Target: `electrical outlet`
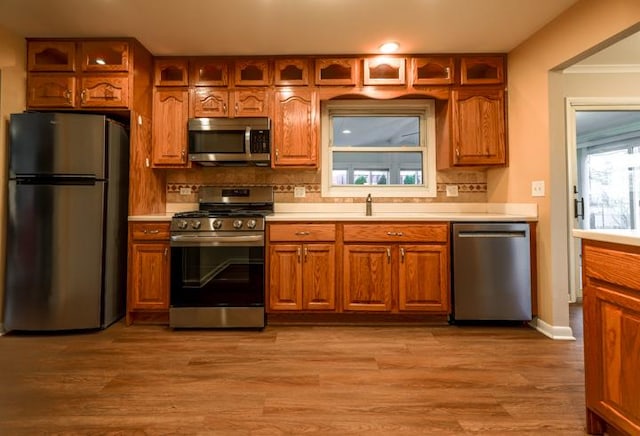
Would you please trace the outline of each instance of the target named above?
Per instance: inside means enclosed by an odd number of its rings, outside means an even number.
[[[182,195],[190,195],[192,193],[191,188],[187,187],[181,187],[179,192],[181,196]]]
[[[532,181],[531,186],[531,193],[532,197],[544,197],[545,195],[545,185],[544,181]]]
[[[457,197],[458,195],[458,185],[446,185],[446,196],[449,197]]]
[[[306,193],[305,187],[303,186],[301,187],[295,187],[294,190],[294,197],[297,198],[301,198],[305,197]]]

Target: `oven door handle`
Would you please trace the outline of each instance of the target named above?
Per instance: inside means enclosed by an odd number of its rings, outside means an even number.
[[[226,245],[230,246],[237,245],[248,245],[259,246],[264,245],[264,235],[258,235],[223,236],[214,236],[178,235],[171,236],[170,241],[170,245],[174,247],[187,246],[213,246]]]

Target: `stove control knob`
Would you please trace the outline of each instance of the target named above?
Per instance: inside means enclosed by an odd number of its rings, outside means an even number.
[[[242,227],[243,223],[243,221],[239,219],[237,219],[233,221],[233,227],[236,229],[240,229]]]
[[[201,222],[196,220],[191,222],[191,226],[192,228],[197,230],[198,229],[201,227]]]
[[[181,220],[177,222],[177,225],[178,229],[183,230],[187,228],[188,224],[189,223],[185,220]]]
[[[253,229],[255,228],[257,223],[255,219],[251,219],[247,221],[247,226],[249,229]]]
[[[222,221],[220,220],[214,219],[212,223],[212,228],[215,229],[220,229],[222,225]]]

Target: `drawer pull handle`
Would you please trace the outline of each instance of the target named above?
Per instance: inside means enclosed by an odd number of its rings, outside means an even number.
[[[405,257],[405,250],[404,248],[400,248],[401,262],[404,263]]]
[[[387,232],[387,235],[390,236],[397,236],[397,233],[395,232]]]
[[[294,233],[298,236],[307,236],[311,233],[310,232],[304,231],[301,231]]]
[[[306,246],[304,249],[304,261],[306,264],[307,260],[308,253],[308,249]]]
[[[296,251],[297,251],[297,255],[298,263],[302,262],[301,261],[301,249],[299,246]]]
[[[391,257],[391,252],[390,248],[386,248],[386,252],[388,260],[388,263],[390,263]]]
[[[148,229],[144,229],[143,233],[146,234],[158,234],[159,232],[159,230],[157,229],[150,230]]]

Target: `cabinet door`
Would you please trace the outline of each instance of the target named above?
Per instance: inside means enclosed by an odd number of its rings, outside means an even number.
[[[400,259],[399,266],[399,310],[404,311],[433,311],[447,313],[449,308],[449,284],[448,251],[446,245],[428,245],[400,245],[399,250]]]
[[[454,61],[452,57],[445,56],[417,57],[411,59],[412,69],[412,81],[413,85],[448,85],[453,83],[454,71]]]
[[[334,244],[305,244],[303,247],[303,308],[307,310],[335,310],[335,248]]]
[[[305,86],[309,84],[309,62],[305,57],[300,59],[275,59],[275,85],[280,86],[292,86],[301,85]]]
[[[504,93],[502,89],[479,90],[469,89],[453,91],[452,96],[453,164],[461,166],[470,165],[506,165],[506,159],[505,110]]]
[[[237,60],[235,63],[235,78],[234,82],[236,86],[267,86],[271,84],[270,64],[270,60],[262,60],[250,59],[248,60]]]
[[[27,46],[28,60],[27,62],[29,71],[70,72],[74,72],[76,68],[75,63],[76,57],[75,42],[71,41],[29,41]]]
[[[391,245],[353,245],[349,244],[344,246],[344,309],[348,311],[390,311],[392,307],[391,258]]]
[[[74,76],[68,75],[28,74],[28,87],[27,106],[30,108],[70,108],[74,107],[75,97],[76,80]]]
[[[358,59],[354,58],[318,58],[315,62],[315,85],[348,85],[353,86],[357,84],[358,71],[357,67],[358,63]]]
[[[85,108],[127,108],[129,101],[129,81],[127,76],[95,76],[85,76],[81,78],[80,103],[80,107]]]
[[[460,81],[462,85],[474,85],[499,84],[504,82],[504,58],[501,56],[470,56],[461,58],[460,63],[461,76]]]
[[[294,91],[277,91],[274,112],[274,133],[273,146],[275,155],[273,161],[273,167],[300,166],[317,167],[316,118],[316,97],[313,91],[298,89]]]
[[[126,72],[129,68],[129,45],[127,41],[107,40],[102,41],[85,41],[80,43],[81,61],[81,70],[87,72]]]
[[[267,93],[267,91],[263,89],[257,89],[238,90],[233,93],[233,116],[238,117],[246,117],[269,116]]]
[[[187,126],[189,102],[187,89],[171,89],[155,88],[153,106],[152,154],[153,164],[157,166],[184,166],[187,162]]]
[[[184,58],[167,58],[163,59],[155,59],[154,64],[154,86],[188,86],[188,60]]]
[[[227,117],[229,113],[229,91],[206,87],[196,87],[193,93],[193,112],[195,117]]]
[[[169,245],[166,241],[156,243],[132,243],[130,262],[129,309],[169,309]]]
[[[364,85],[401,85],[405,84],[405,64],[406,62],[404,58],[398,58],[388,57],[384,57],[364,58]]]
[[[302,244],[272,244],[269,248],[269,310],[298,310],[302,309]]]
[[[224,60],[207,58],[196,58],[192,60],[191,65],[190,84],[193,86],[212,86],[225,87],[229,84],[228,75],[228,62]]]

